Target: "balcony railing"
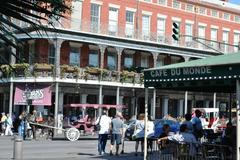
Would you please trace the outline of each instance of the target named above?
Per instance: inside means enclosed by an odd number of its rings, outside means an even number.
[[[92,67],[81,68],[76,66],[62,65],[60,67],[60,77],[62,80],[73,79],[85,80],[86,81],[90,80],[103,81],[114,82],[143,84],[143,73],[139,73],[132,71],[131,72],[127,71],[118,72],[118,71],[104,69]],[[0,67],[3,73],[3,78],[11,78],[9,77],[18,78],[40,78],[55,77],[56,75],[55,68],[53,65],[47,64],[40,64],[38,63],[31,65],[24,63],[22,64],[13,64],[12,66],[6,65],[1,65]]]

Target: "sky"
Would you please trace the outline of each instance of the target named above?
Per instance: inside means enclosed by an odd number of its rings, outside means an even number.
[[[236,4],[240,4],[240,0],[229,0],[229,2]]]

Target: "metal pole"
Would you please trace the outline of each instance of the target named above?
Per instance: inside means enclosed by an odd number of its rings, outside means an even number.
[[[153,89],[153,100],[152,113],[151,114],[153,119],[155,119],[156,109],[156,89]]]
[[[237,134],[237,141],[236,152],[237,156],[236,154],[236,159],[239,160],[240,158],[240,153],[238,152],[240,152],[239,148],[240,150],[240,136],[238,136],[240,133],[240,118],[239,113],[240,115],[240,109],[239,111],[240,107],[240,103],[239,105],[240,101],[240,81],[238,80],[236,80],[236,100],[237,104],[236,102],[237,107],[236,105],[237,111],[237,131],[236,136]]]
[[[101,84],[99,87],[99,104],[103,104],[103,99],[102,90],[103,86]],[[102,115],[102,108],[99,108],[98,113],[99,111],[98,116],[100,116]]]
[[[13,100],[13,82],[11,82],[10,85],[10,91],[9,104],[9,112],[11,118],[12,116],[12,110],[13,102],[12,104]],[[11,79],[12,81],[12,78]]]
[[[145,116],[144,127],[145,125],[144,132],[144,160],[147,160],[147,129],[148,115],[148,88],[145,88]]]
[[[187,112],[188,100],[188,91],[185,91],[185,100],[184,109],[184,113],[185,115],[188,111]]]
[[[214,92],[213,97],[213,108],[216,108],[216,92]]]
[[[14,144],[13,155],[13,159],[16,160],[22,160],[23,158],[23,152],[22,141],[23,141],[21,137],[17,136],[15,136],[14,139]]]
[[[55,89],[55,101],[54,116],[54,127],[57,127],[58,125],[58,98],[59,84],[60,83],[56,82]],[[54,129],[54,136],[58,135],[57,134],[57,129]]]
[[[229,118],[229,122],[232,122],[232,93],[230,93],[229,107],[229,116],[228,114]]]

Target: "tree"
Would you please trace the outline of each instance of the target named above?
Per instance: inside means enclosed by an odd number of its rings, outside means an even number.
[[[14,19],[28,24],[32,28],[37,31],[46,29],[42,22],[44,21],[53,26],[53,22],[58,21],[60,17],[64,17],[63,15],[67,12],[71,12],[70,0],[0,0],[0,48],[4,48],[8,54],[14,55],[9,46],[18,49],[18,44],[21,43],[16,36],[15,33],[18,32],[24,33],[30,36],[26,29],[27,28],[22,28],[14,23]],[[16,59],[20,62],[22,60]]]

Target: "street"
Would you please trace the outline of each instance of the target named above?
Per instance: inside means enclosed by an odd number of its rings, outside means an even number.
[[[134,152],[135,142],[129,141],[125,141],[125,153],[118,156],[114,155],[115,156],[109,156],[109,147],[110,143],[109,139],[106,148],[107,155],[99,156],[97,150],[97,139],[86,136],[87,137],[81,137],[79,141],[72,142],[63,139],[51,140],[39,139],[41,140],[27,140],[23,141],[23,159],[26,160],[88,160],[92,159],[96,160],[101,159],[109,160],[107,159],[116,160],[126,159],[131,160],[142,160],[143,156],[138,155],[138,157],[134,156]],[[14,144],[13,137],[0,136],[0,160],[9,160],[13,158],[13,142]],[[115,148],[114,151],[115,154]],[[139,148],[140,150],[140,145]]]

